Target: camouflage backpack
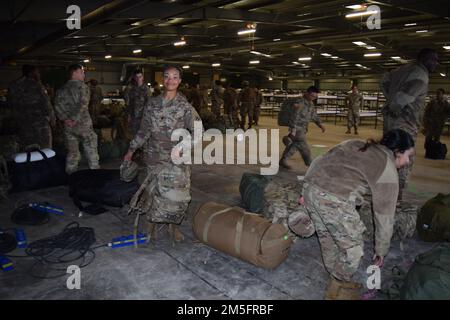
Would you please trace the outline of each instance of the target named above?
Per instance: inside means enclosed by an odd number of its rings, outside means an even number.
[[[297,99],[293,98],[289,98],[291,99],[286,99],[282,104],[280,110],[278,114],[278,125],[281,126],[289,126],[289,121],[292,117],[292,116],[295,111],[293,107],[292,107],[294,103],[295,103]]]

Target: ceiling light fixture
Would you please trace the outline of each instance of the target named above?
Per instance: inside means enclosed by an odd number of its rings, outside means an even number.
[[[417,25],[417,23],[407,23],[403,25],[406,27],[413,26],[415,26]]]
[[[339,57],[337,56],[331,56],[332,59],[339,59]]]
[[[90,59],[84,59],[83,62],[85,63],[89,63],[90,61]]]
[[[219,63],[214,63],[213,62],[212,67],[218,67],[222,65]]]
[[[429,31],[427,30],[417,30],[416,33],[426,33]]]
[[[140,49],[135,49],[137,50],[133,50],[134,55],[135,54],[140,53],[143,51]]]
[[[294,61],[292,63],[297,65],[301,64],[299,62],[295,61]]]
[[[268,79],[270,81],[274,80],[273,79],[273,78],[269,76]]]
[[[238,35],[242,35],[254,33],[256,32],[256,29],[243,29],[245,30],[241,30],[237,32]]]
[[[252,60],[248,62],[251,64],[258,64],[261,62],[258,60]]]
[[[310,61],[311,59],[311,57],[301,57],[297,59],[300,61]]]
[[[355,10],[362,9],[364,8],[364,6],[359,4],[355,5],[349,5],[344,7]]]
[[[332,55],[328,53],[323,53],[320,55],[327,57],[331,57]]]
[[[366,46],[367,44],[361,41],[353,41],[355,42],[351,42],[354,44],[360,46]]]
[[[442,73],[439,74],[443,77],[446,77],[446,74]]]
[[[113,57],[110,55],[105,55],[105,59],[109,59]]]
[[[446,50],[450,50],[450,46],[444,46],[442,47]]]
[[[272,40],[274,41],[277,42],[275,41],[280,41],[282,39],[280,38],[276,38]]]
[[[188,69],[191,67],[189,65],[185,65],[181,67],[184,69]]]
[[[250,53],[257,55],[258,55],[270,58],[272,56],[267,54],[266,54],[256,51],[252,51],[254,50],[250,51]]]
[[[364,54],[364,57],[378,57],[382,55],[381,53],[368,53]]]
[[[371,50],[377,49],[375,48],[377,47],[372,46],[367,46],[366,49]]]
[[[369,10],[367,11],[358,12],[354,13],[346,14],[345,17],[348,18],[359,17],[369,15],[375,14],[379,12],[378,10]]]
[[[186,44],[186,41],[182,40],[180,41],[176,42],[175,41],[174,46],[181,46]]]
[[[391,59],[398,60],[402,59],[401,58],[400,56],[392,56]]]

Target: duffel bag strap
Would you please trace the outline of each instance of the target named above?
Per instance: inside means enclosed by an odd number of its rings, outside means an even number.
[[[210,216],[209,217],[205,224],[205,226],[203,232],[203,242],[206,243],[207,243],[208,233],[210,226],[214,217],[216,217],[216,216],[224,213],[229,211],[233,209],[234,208],[230,207],[216,212]]]
[[[236,254],[240,256],[241,245],[241,241],[243,228],[243,224],[246,214],[244,213],[240,218],[237,223],[236,226],[235,246],[235,250]]]

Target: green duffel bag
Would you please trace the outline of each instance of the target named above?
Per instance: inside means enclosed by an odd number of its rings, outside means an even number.
[[[242,201],[246,209],[250,212],[255,213],[259,213],[263,211],[264,205],[264,198],[265,188],[267,184],[270,180],[270,178],[266,176],[252,173],[243,173],[240,184],[239,189],[241,196]]]
[[[289,126],[289,122],[291,118],[292,118],[295,111],[293,107],[294,103],[299,99],[294,98],[290,98],[283,101],[280,110],[278,114],[278,125],[281,126]]]
[[[416,257],[414,264],[412,266],[408,272],[400,291],[400,298],[408,300],[450,300],[450,243],[443,243],[429,251]]]
[[[425,203],[418,214],[416,227],[421,240],[429,242],[441,242],[450,240],[450,194],[445,195],[440,193],[439,194]]]

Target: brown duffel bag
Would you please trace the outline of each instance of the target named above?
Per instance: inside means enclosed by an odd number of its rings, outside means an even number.
[[[231,207],[213,202],[207,202],[201,206],[194,216],[193,221],[193,231],[197,238],[204,243],[218,250],[258,266],[269,269],[275,268],[279,265],[287,258],[292,241],[288,235],[288,231],[282,224],[275,224],[257,214],[249,213],[239,207]]]

